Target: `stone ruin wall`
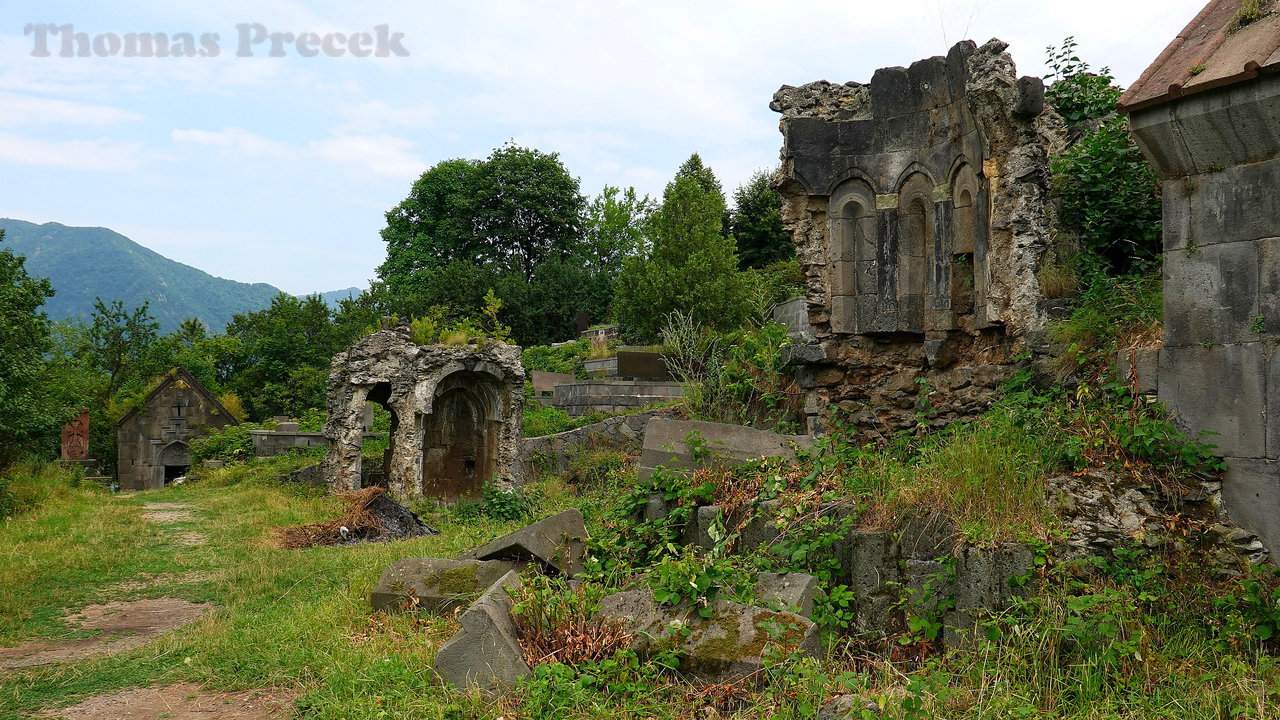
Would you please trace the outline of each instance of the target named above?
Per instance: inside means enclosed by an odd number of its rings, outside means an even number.
[[[524,481],[520,456],[524,375],[518,347],[497,343],[480,347],[462,346],[420,346],[411,339],[408,328],[403,325],[375,332],[334,357],[328,382],[328,418],[323,430],[330,447],[321,465],[321,474],[333,492],[347,492],[361,487],[365,403],[374,401],[392,412],[389,447],[383,459],[388,490],[398,498],[425,496],[451,500],[476,496],[485,482],[513,485]]]
[[[779,89],[769,107],[782,114],[782,164],[774,183],[785,199],[783,215],[807,278],[806,304],[813,340],[790,351],[798,383],[806,390],[810,432],[821,432],[832,421],[831,405],[850,418],[863,438],[874,439],[915,425],[922,410],[934,426],[977,415],[1011,372],[1014,355],[1041,342],[1045,316],[1038,271],[1053,241],[1049,157],[1064,147],[1064,123],[1045,103],[1042,80],[1018,76],[1004,42],[993,40],[980,47],[969,41],[956,44],[946,56],[876,71],[870,84],[821,82]]]

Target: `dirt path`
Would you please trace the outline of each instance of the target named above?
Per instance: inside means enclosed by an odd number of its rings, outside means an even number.
[[[138,647],[160,635],[195,621],[211,610],[210,606],[173,598],[159,598],[126,602],[115,602],[87,607],[80,613],[69,618],[70,623],[85,631],[100,631],[95,637],[54,642],[32,641],[14,647],[0,648],[0,668],[18,668],[64,662],[118,653]]]
[[[78,629],[97,633],[93,637],[56,641],[33,640],[17,646],[0,648],[0,669],[12,669],[67,662],[119,653],[141,646],[158,636],[196,621],[210,610],[210,606],[175,598],[157,598],[125,602],[114,602],[89,606],[79,613],[68,618],[69,624]],[[188,503],[144,503],[144,515],[148,520],[162,525],[196,520]],[[201,532],[181,531],[174,536],[179,545],[190,547],[204,545],[208,539]],[[140,588],[145,579],[139,578]]]
[[[196,684],[180,683],[161,688],[138,688],[114,694],[92,697],[78,704],[39,717],[73,720],[211,720],[215,718],[229,720],[263,720],[288,716],[296,693],[275,689],[230,693],[214,693],[205,691]]]

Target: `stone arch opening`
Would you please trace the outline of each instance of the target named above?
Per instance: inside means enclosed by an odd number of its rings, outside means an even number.
[[[157,465],[162,468],[164,484],[169,484],[174,480],[187,474],[190,468],[191,462],[189,446],[185,442],[175,441],[165,446],[159,453],[157,459]]]
[[[365,402],[377,404],[389,412],[390,418],[387,447],[383,454],[382,471],[365,473],[361,471],[362,479],[368,479],[367,483],[360,484],[370,486],[388,487],[387,470],[391,465],[392,458],[394,454],[397,432],[400,422],[399,415],[391,403],[392,387],[391,382],[380,382],[371,386],[365,398]]]
[[[423,453],[421,486],[424,495],[450,500],[478,497],[482,486],[493,480],[498,466],[497,451],[502,422],[501,388],[497,379],[485,372],[459,371],[446,376],[435,388],[429,412],[423,416]]]

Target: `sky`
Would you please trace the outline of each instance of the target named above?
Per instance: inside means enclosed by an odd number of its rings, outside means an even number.
[[[109,3],[6,0],[0,7],[0,217],[111,228],[172,259],[239,282],[267,282],[293,294],[366,286],[385,256],[380,232],[387,212],[405,197],[416,177],[443,159],[485,157],[507,141],[558,154],[589,197],[609,183],[658,197],[683,160],[698,151],[730,192],[757,170],[775,167],[782,139],[768,101],[779,87],[820,80],[868,82],[874,70],[944,53],[957,40],[1005,40],[1021,74],[1044,75],[1046,47],[1074,35],[1081,57],[1096,68],[1108,65],[1121,85],[1129,85],[1203,5],[1204,0],[992,0],[838,1],[492,0],[395,2],[114,0]],[[181,53],[147,57],[141,42],[159,32]]]

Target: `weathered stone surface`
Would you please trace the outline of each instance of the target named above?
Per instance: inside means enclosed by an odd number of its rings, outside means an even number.
[[[81,461],[89,459],[89,434],[90,422],[88,409],[83,409],[77,417],[65,425],[61,432],[61,459],[65,461]]]
[[[1158,392],[1160,347],[1148,347],[1146,348],[1130,348],[1119,350],[1116,357],[1115,368],[1118,377],[1139,394],[1154,394]]]
[[[444,613],[469,604],[480,594],[508,573],[516,569],[513,563],[497,561],[459,560],[424,558],[398,560],[383,571],[371,594],[371,603],[374,610],[419,610],[435,613]]]
[[[558,385],[569,384],[575,382],[576,378],[570,374],[534,370],[531,373],[531,379],[535,394],[541,395],[546,394],[552,394]]]
[[[554,390],[553,406],[575,417],[597,412],[626,412],[638,410],[648,406],[675,401],[683,397],[683,387],[678,383],[655,380],[589,380],[559,385]]]
[[[847,694],[838,696],[825,704],[819,709],[818,720],[868,720],[881,717],[879,705],[873,699],[861,697],[856,695]]]
[[[483,483],[517,484],[523,481],[519,458],[524,377],[519,348],[499,343],[474,346],[423,346],[415,343],[404,323],[372,333],[333,358],[328,383],[328,418],[323,431],[330,444],[321,468],[331,488],[337,492],[357,489],[361,479],[364,403],[377,402],[392,411],[392,430],[384,467],[388,489],[396,496],[430,496],[449,500],[477,496]]]
[[[621,622],[634,636],[633,647],[642,657],[666,639],[671,638],[684,656],[680,671],[702,681],[713,682],[740,679],[758,672],[763,666],[762,656],[772,650],[816,657],[821,650],[817,626],[808,619],[789,612],[781,612],[724,601],[715,601],[713,616],[705,619],[687,608],[670,608],[655,603],[651,590],[643,589],[609,595],[601,601],[600,616]],[[674,627],[682,627],[688,632],[674,632]]]
[[[795,458],[794,444],[808,446],[813,441],[805,436],[784,436],[764,430],[729,424],[654,418],[650,421],[645,432],[642,454],[639,463],[639,477],[642,482],[659,466],[674,470],[685,471],[694,469],[702,464],[696,460],[685,439],[692,433],[699,433],[706,443],[706,447],[712,456],[711,460],[733,464],[766,457]]]
[[[771,606],[776,603],[806,618],[812,617],[815,602],[821,592],[818,579],[811,574],[794,573],[758,573],[755,592],[758,602]]]
[[[463,553],[458,559],[495,560],[525,564],[535,562],[545,569],[570,577],[580,570],[587,536],[584,519],[580,511],[574,508],[534,523],[482,546]]]
[[[460,618],[462,630],[440,649],[435,659],[434,668],[443,680],[459,688],[477,688],[487,693],[512,688],[520,679],[529,675],[531,671],[524,659],[518,640],[518,633],[511,611],[513,603],[508,591],[519,589],[521,585],[517,572],[509,572],[497,581],[476,600]]]
[[[631,414],[612,417],[596,423],[553,435],[531,438],[523,438],[521,442],[521,456],[527,476],[531,476],[537,469],[561,473],[568,469],[571,458],[583,449],[592,446],[609,446],[627,450],[638,450],[642,442],[642,434],[649,419],[656,417],[678,417],[685,411],[682,406],[668,406]]]
[[[851,422],[861,440],[877,440],[914,425],[922,407],[934,427],[975,416],[998,391],[998,383],[953,385],[956,373],[981,363],[1008,366],[1044,329],[1043,295],[1036,270],[1052,242],[1048,157],[1066,143],[1062,119],[1045,107],[1043,83],[1037,78],[1018,77],[1004,42],[993,41],[979,48],[969,41],[954,46],[948,55],[875,72],[870,85],[817,83],[778,90],[770,107],[782,113],[783,163],[774,181],[784,198],[784,216],[806,276],[807,329],[828,351],[820,358],[807,349],[794,351],[791,362],[806,363],[796,380],[807,391],[808,427],[821,427],[830,420],[830,408],[851,401],[867,408]],[[926,404],[913,397],[880,397],[901,378],[930,387]]]

